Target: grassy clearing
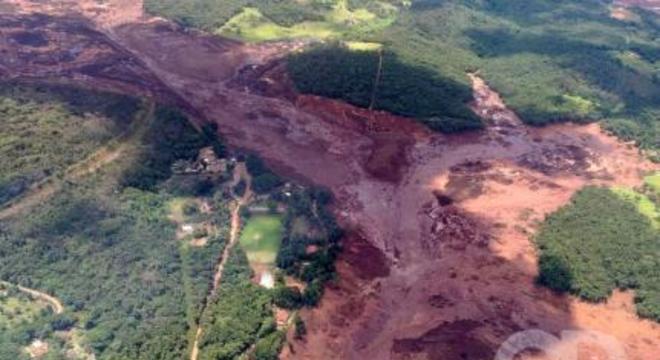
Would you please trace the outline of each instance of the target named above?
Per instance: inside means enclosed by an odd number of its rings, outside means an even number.
[[[282,25],[273,20],[256,7],[247,7],[228,21],[215,32],[221,35],[237,38],[252,42],[257,42],[296,38],[313,38],[318,39],[339,38],[350,32],[364,32],[370,30],[375,30],[389,26],[395,19],[394,15],[381,18],[364,8],[349,9],[347,1],[338,1],[320,15],[318,20],[300,22],[286,25]]]
[[[660,212],[656,205],[649,197],[634,190],[633,189],[617,187],[612,189],[613,192],[619,196],[624,200],[630,202],[636,206],[639,212],[650,219],[656,228],[660,228]]]
[[[383,44],[372,42],[350,41],[348,41],[344,43],[347,47],[347,48],[353,51],[377,51],[383,49]]]
[[[278,215],[257,215],[250,218],[242,232],[240,238],[240,243],[251,263],[255,263],[271,265],[275,263],[276,258],[283,236],[283,228],[282,217]]]
[[[274,1],[228,0],[190,0],[186,1],[170,0],[147,0],[144,7],[151,13],[169,18],[186,26],[201,28],[208,31],[248,41],[255,42],[296,38],[309,38],[322,39],[342,37],[349,33],[356,34],[364,34],[382,29],[390,25],[395,21],[398,8],[384,1],[358,1],[338,0],[321,2],[292,0]]]
[[[11,289],[0,285],[0,332],[20,324],[30,323],[36,320],[45,313],[49,313],[49,305],[31,298],[15,289]]]
[[[645,178],[645,185],[649,187],[658,195],[660,195],[660,172],[653,175],[649,176]]]
[[[285,27],[277,24],[267,18],[256,8],[245,8],[242,12],[231,19],[224,25],[215,32],[218,34],[251,42],[259,42],[271,40],[303,37],[326,38],[338,35],[338,29],[327,23],[323,22],[307,22],[289,27]]]

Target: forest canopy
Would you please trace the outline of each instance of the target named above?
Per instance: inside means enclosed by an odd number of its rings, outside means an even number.
[[[631,9],[632,17],[626,20],[612,18],[607,3],[596,0],[574,1],[537,0],[426,0],[408,1],[342,0],[307,1],[191,0],[187,1],[147,0],[146,7],[150,12],[177,20],[186,25],[252,41],[269,41],[294,37],[320,40],[380,44],[384,52],[385,71],[375,107],[418,118],[438,130],[447,131],[475,128],[475,123],[464,110],[467,89],[471,86],[465,73],[477,71],[528,124],[537,125],[567,121],[585,122],[602,120],[606,129],[626,140],[633,140],[653,155],[660,146],[660,22],[655,15],[640,9]],[[319,59],[318,54],[330,55],[327,49],[312,48],[307,55],[293,56],[289,63],[298,90],[342,99],[360,106],[369,106],[370,85],[374,82],[374,54],[357,54],[340,50],[326,59]],[[325,86],[329,73],[349,82],[333,82],[337,87]],[[258,17],[240,14],[246,6],[257,9]],[[228,23],[240,32],[227,33],[219,30]],[[421,91],[420,100],[407,90]],[[362,19],[368,23],[374,26],[360,26]],[[444,85],[436,92],[438,82]],[[425,101],[430,92],[432,101]],[[392,71],[402,71],[403,77]],[[422,75],[430,75],[427,82]]]
[[[634,289],[637,312],[641,316],[660,321],[660,237],[660,233],[650,218],[639,211],[635,204],[623,199],[611,190],[605,188],[589,187],[579,192],[573,199],[571,203],[547,218],[536,239],[540,252],[540,268],[539,283],[561,292],[569,292],[590,301],[602,301],[608,298],[614,289]]]

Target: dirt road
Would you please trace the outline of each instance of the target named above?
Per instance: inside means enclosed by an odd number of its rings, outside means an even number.
[[[62,178],[56,175],[54,175],[34,185],[24,194],[13,200],[5,207],[0,210],[0,220],[15,216],[26,211],[40,204],[58,191],[67,182],[73,182],[78,181],[120,158],[131,146],[135,146],[135,142],[144,134],[153,119],[155,108],[155,102],[149,102],[145,109],[138,113],[131,126],[122,134],[97,150],[88,157],[66,169]]]
[[[245,192],[240,198],[236,198],[231,214],[231,224],[229,241],[223,252],[215,272],[211,289],[205,302],[200,319],[204,317],[208,305],[212,303],[216,299],[224,271],[225,266],[231,251],[238,241],[241,228],[241,211],[243,206],[248,204],[253,195],[251,184],[252,180],[248,172],[244,163],[240,163],[235,167],[232,188],[241,181],[245,181],[246,185]],[[199,355],[199,342],[203,334],[203,328],[199,323],[196,333],[191,353],[190,360],[197,360]]]
[[[184,106],[199,122],[214,121],[230,145],[258,153],[282,175],[330,188],[336,197],[335,212],[342,226],[349,231],[345,251],[337,264],[340,281],[328,289],[319,308],[303,312],[309,333],[305,342],[294,342],[284,358],[309,359],[330,358],[353,359],[434,359],[491,358],[503,340],[523,329],[538,328],[558,335],[562,330],[580,328],[604,332],[620,340],[631,358],[651,359],[660,347],[660,327],[655,323],[637,318],[630,293],[619,293],[605,304],[590,304],[534,286],[538,260],[530,238],[542,218],[568,202],[573,193],[586,185],[638,186],[645,172],[659,168],[641,157],[636,149],[605,134],[596,123],[582,126],[567,124],[532,129],[522,125],[483,81],[474,77],[475,102],[472,107],[491,125],[486,131],[450,136],[435,134],[411,120],[376,111],[355,108],[341,102],[295,94],[279,58],[301,44],[287,43],[248,45],[183,30],[165,21],[146,18],[122,22],[118,27],[96,15],[96,30],[86,33],[79,30],[87,25],[56,18],[45,29],[50,45],[37,51],[0,41],[5,54],[0,61],[0,75],[13,78],[63,78],[83,84],[152,96]],[[61,68],[56,66],[58,53],[81,45],[80,53]],[[122,59],[97,68],[108,59]],[[109,9],[117,2],[107,1]],[[10,20],[5,28],[14,29]]]
[[[32,297],[40,300],[47,303],[55,314],[62,314],[64,311],[64,307],[61,301],[53,296],[41,291],[24,287],[19,285],[15,285],[5,281],[0,281],[0,285],[11,287],[14,286],[20,291]]]

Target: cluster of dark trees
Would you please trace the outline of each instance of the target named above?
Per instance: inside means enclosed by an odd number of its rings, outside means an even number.
[[[269,193],[283,185],[284,181],[270,170],[259,157],[253,154],[249,154],[245,160],[247,169],[252,177],[252,188],[256,193],[261,194]]]
[[[539,283],[561,292],[569,292],[591,301],[602,301],[608,298],[614,289],[635,289],[637,311],[641,316],[660,321],[660,248],[660,233],[652,224],[649,218],[639,212],[635,204],[621,198],[610,190],[605,188],[588,187],[577,193],[570,204],[548,217],[542,226],[536,239],[540,252],[540,274],[538,278]]]
[[[288,61],[288,70],[298,90],[302,92],[343,100],[361,107],[371,107],[401,115],[419,119],[433,129],[445,132],[454,132],[481,128],[481,121],[466,105],[472,98],[471,89],[467,86],[445,77],[421,65],[404,62],[396,53],[389,51],[353,51],[340,43],[318,46],[303,52],[291,55]]]
[[[321,298],[323,293],[323,288],[326,282],[334,279],[335,275],[334,263],[340,251],[340,242],[343,232],[328,209],[332,197],[327,191],[320,189],[307,189],[293,192],[291,196],[286,198],[288,208],[284,220],[285,233],[276,260],[277,266],[287,274],[302,280],[308,285],[302,293],[297,289],[284,287],[280,282],[275,292],[275,301],[278,306],[289,309],[295,309],[304,306],[315,306]],[[296,233],[293,228],[294,219],[301,219],[307,223],[310,229],[307,234]],[[314,252],[307,251],[310,246],[316,247]]]
[[[200,149],[211,146],[218,157],[225,157],[225,148],[217,133],[217,125],[213,124],[204,125],[201,132],[194,128],[183,113],[176,109],[165,107],[160,107],[156,110],[155,119],[150,125],[143,139],[145,145],[135,166],[126,170],[121,181],[122,187],[131,187],[151,191],[155,190],[156,186],[173,176],[172,165],[179,160],[187,160],[191,161],[197,159]],[[212,189],[212,185],[202,179],[189,187],[199,195],[208,195]]]

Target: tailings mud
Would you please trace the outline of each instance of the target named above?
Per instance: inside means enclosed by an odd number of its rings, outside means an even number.
[[[305,44],[295,42],[248,45],[191,32],[164,21],[130,13],[125,19],[83,11],[62,14],[53,11],[42,30],[49,44],[39,47],[3,40],[2,77],[68,81],[144,95],[179,104],[195,116],[197,124],[213,120],[230,145],[258,153],[281,174],[327,187],[336,195],[335,213],[344,227],[355,237],[347,239],[347,251],[338,261],[339,281],[329,287],[319,308],[303,312],[309,331],[306,341],[296,341],[283,352],[286,359],[437,359],[441,354],[451,359],[479,359],[492,355],[503,340],[521,329],[538,328],[557,334],[562,330],[580,328],[602,331],[622,341],[631,358],[651,359],[660,347],[660,329],[658,324],[635,317],[630,294],[618,294],[606,304],[590,304],[534,286],[537,257],[530,237],[543,217],[565,204],[576,191],[587,184],[638,186],[644,173],[657,168],[640,157],[637,150],[603,133],[598,125],[557,125],[539,129],[525,127],[476,74],[472,78],[476,96],[472,107],[489,125],[485,131],[453,136],[436,135],[414,121],[321,98],[297,95],[290,85],[280,58]],[[7,15],[0,30],[9,33],[28,31],[20,24],[34,15]],[[72,58],[57,57],[73,48],[81,50]],[[112,8],[118,1],[107,1],[106,7]]]

